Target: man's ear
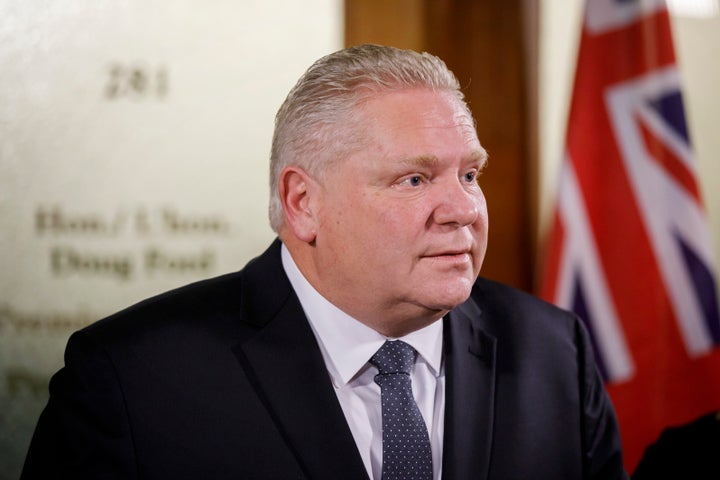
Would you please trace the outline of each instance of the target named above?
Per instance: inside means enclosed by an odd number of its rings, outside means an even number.
[[[285,223],[299,240],[309,243],[315,240],[317,233],[317,219],[313,208],[315,199],[313,195],[318,195],[318,184],[305,170],[297,166],[288,166],[283,169],[279,178],[278,190],[285,217]]]

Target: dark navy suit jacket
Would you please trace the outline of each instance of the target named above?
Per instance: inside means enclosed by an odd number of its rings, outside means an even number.
[[[367,475],[326,370],[318,345],[281,265],[278,240],[266,252],[237,273],[199,282],[145,301],[75,333],[68,342],[64,367],[50,381],[50,401],[39,419],[21,478],[204,479],[288,479],[367,480]],[[576,317],[519,291],[479,278],[468,301],[454,309],[444,320],[444,354],[446,374],[446,398],[443,479],[624,479],[616,417],[595,366],[587,334]]]

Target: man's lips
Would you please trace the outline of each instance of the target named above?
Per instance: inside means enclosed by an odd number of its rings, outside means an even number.
[[[421,256],[431,258],[438,257],[451,257],[462,256],[471,254],[471,249],[467,248],[462,248],[460,249],[455,249],[439,251],[431,251]]]
[[[471,251],[467,249],[461,249],[459,250],[452,250],[437,252],[431,252],[423,256],[423,258],[432,262],[438,265],[443,265],[457,267],[465,267],[472,262],[472,258]]]

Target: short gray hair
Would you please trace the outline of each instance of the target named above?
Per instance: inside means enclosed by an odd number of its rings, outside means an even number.
[[[442,60],[434,55],[390,47],[366,44],[341,50],[317,60],[303,75],[289,93],[276,115],[270,162],[270,193],[269,218],[271,226],[276,233],[283,224],[283,213],[278,191],[278,179],[283,169],[291,164],[299,166],[314,176],[320,175],[323,167],[361,146],[362,135],[352,122],[352,110],[369,97],[380,92],[417,88],[452,92],[472,119],[457,79]]]

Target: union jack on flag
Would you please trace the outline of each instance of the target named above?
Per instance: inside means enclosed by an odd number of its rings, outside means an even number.
[[[711,240],[695,170],[693,153],[686,124],[668,14],[663,0],[589,0],[586,6],[555,214],[547,247],[540,294],[548,300],[577,312],[592,335],[599,366],[618,414],[627,470],[632,471],[646,448],[667,426],[683,424],[720,407],[720,324]]]

